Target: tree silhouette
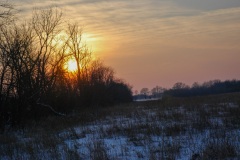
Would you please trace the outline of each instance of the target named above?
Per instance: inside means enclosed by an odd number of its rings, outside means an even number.
[[[82,40],[82,29],[76,24],[66,24],[62,18],[62,12],[56,8],[42,10],[35,10],[31,20],[27,22],[22,22],[13,21],[0,26],[0,100],[1,122],[5,123],[10,120],[12,124],[16,123],[24,123],[25,120],[34,118],[36,120],[41,117],[53,113],[57,115],[65,115],[61,112],[69,112],[75,107],[102,106],[122,102],[126,102],[131,101],[131,91],[130,86],[115,77],[112,68],[105,66],[101,61],[93,61],[92,55],[87,46]],[[77,65],[77,72],[69,72],[64,65],[70,60],[75,60]]]

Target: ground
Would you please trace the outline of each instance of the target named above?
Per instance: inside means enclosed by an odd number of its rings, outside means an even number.
[[[47,117],[37,122],[32,122],[21,128],[17,129],[10,128],[0,135],[0,159],[85,159],[127,159],[149,159],[153,160],[162,159],[177,159],[181,160],[196,159],[240,159],[240,119],[238,118],[240,114],[240,93],[229,94],[186,98],[176,98],[166,97],[160,100],[143,102],[137,102],[98,109],[77,110],[65,117],[59,117],[53,116]]]

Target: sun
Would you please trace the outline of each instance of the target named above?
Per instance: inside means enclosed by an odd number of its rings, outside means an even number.
[[[77,64],[75,60],[71,59],[67,61],[66,65],[66,69],[70,72],[75,72],[77,69]]]

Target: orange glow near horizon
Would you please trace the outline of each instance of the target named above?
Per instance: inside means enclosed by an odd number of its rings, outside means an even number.
[[[85,44],[89,52],[95,52],[90,54],[92,55],[91,56],[92,60],[95,60],[97,57],[96,53],[95,55],[96,50],[98,50],[100,48],[99,45],[97,45],[99,38],[94,36],[95,35],[87,33],[83,33],[79,36],[80,40],[79,38],[80,47],[81,47],[85,48]],[[64,66],[64,69],[68,72],[76,72],[78,68],[76,60],[73,59],[75,58],[69,58],[71,59],[67,60]],[[59,44],[59,46],[64,45],[66,40],[68,39],[68,35],[64,32],[62,32],[56,36],[56,41],[54,41],[54,45]],[[72,54],[69,52],[71,52],[69,48],[66,48],[65,50],[65,54]]]

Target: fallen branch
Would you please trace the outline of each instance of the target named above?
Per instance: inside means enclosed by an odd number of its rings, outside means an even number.
[[[49,108],[51,111],[57,115],[62,116],[66,116],[66,114],[61,113],[56,111],[56,110],[53,109],[53,107],[47,104],[37,102],[37,105],[41,105],[41,106]]]

